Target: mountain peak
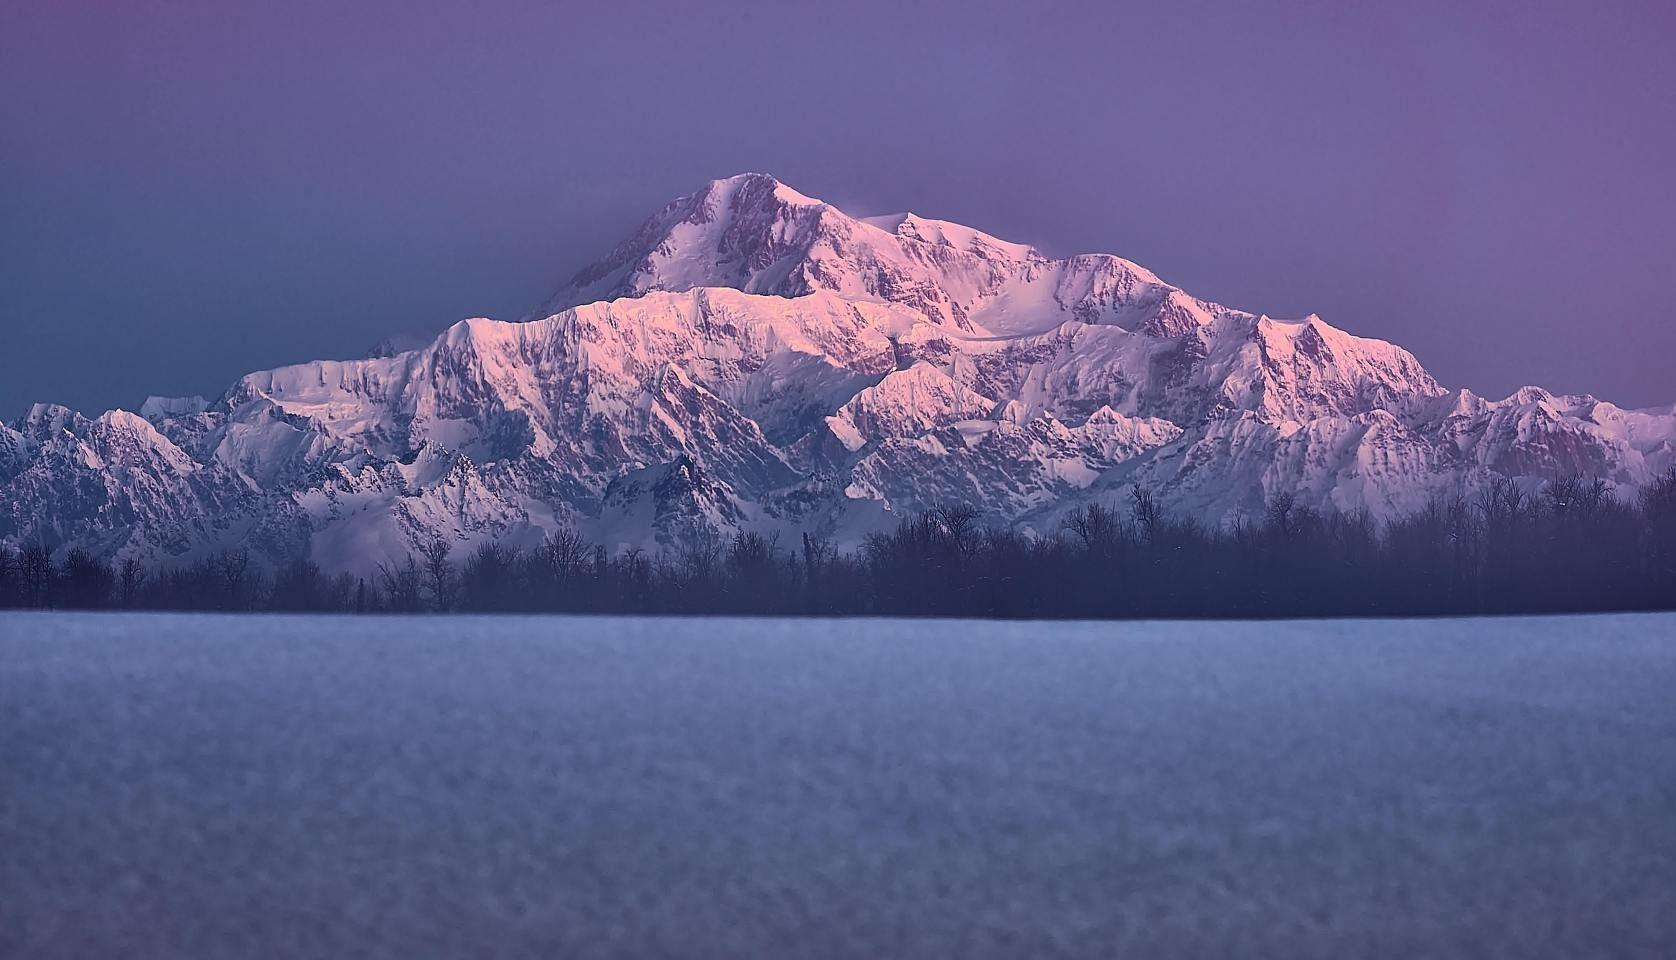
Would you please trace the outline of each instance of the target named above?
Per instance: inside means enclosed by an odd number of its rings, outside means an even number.
[[[745,172],[710,181],[704,192],[713,196],[730,198],[743,189],[769,193],[775,199],[783,203],[799,206],[821,206],[824,202],[801,193],[770,174],[759,172]]]
[[[205,398],[195,395],[187,397],[168,397],[156,395],[151,395],[146,397],[138,412],[140,416],[150,421],[156,421],[179,416],[185,416],[200,413],[207,409],[209,404]]]
[[[1006,241],[971,227],[948,221],[926,218],[910,212],[905,212],[876,217],[864,218],[859,222],[875,227],[900,238],[950,247],[988,257],[1017,260],[1040,259],[1041,255],[1029,245]]]
[[[527,319],[537,319],[586,303],[704,287],[729,287],[753,293],[793,298],[828,290],[850,301],[899,304],[917,310],[933,323],[970,336],[1007,336],[1046,332],[1069,320],[1138,328],[1150,323],[1185,328],[1222,309],[1196,300],[1184,307],[1170,295],[1178,291],[1144,268],[1112,255],[1088,255],[1050,261],[1029,245],[1005,241],[969,226],[908,213],[860,219],[794,190],[768,174],[746,173],[708,182],[701,190],[668,203],[606,257],[580,271]]]
[[[670,545],[689,532],[817,533],[853,543],[890,518],[951,502],[971,503],[988,519],[1051,531],[1077,504],[1120,502],[1130,484],[1145,484],[1168,509],[1212,522],[1260,511],[1268,495],[1285,490],[1311,506],[1360,507],[1386,517],[1508,477],[1531,489],[1548,478],[1582,472],[1631,489],[1676,462],[1676,410],[1635,412],[1526,387],[1502,403],[1444,390],[1405,349],[1338,329],[1313,315],[1287,322],[1205,301],[1112,254],[1052,258],[972,228],[911,213],[858,219],[759,172],[713,180],[662,208],[603,259],[577,274],[532,324],[465,319],[425,342],[389,342],[366,360],[313,362],[246,375],[217,400],[148,398],[138,417],[117,411],[91,422],[65,408],[39,404],[0,434],[0,541],[43,538],[176,561],[245,546],[273,562],[309,553],[331,568],[368,571],[426,541],[532,543],[565,524],[604,544]]]

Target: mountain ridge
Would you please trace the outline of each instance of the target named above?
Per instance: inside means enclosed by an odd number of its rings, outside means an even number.
[[[306,553],[330,569],[367,569],[437,538],[464,545],[496,538],[528,543],[567,525],[613,547],[667,546],[707,531],[813,532],[849,544],[908,513],[958,499],[990,519],[1050,532],[1067,509],[1144,484],[1168,507],[1217,524],[1251,512],[1283,490],[1312,506],[1366,510],[1383,519],[1509,476],[1531,489],[1565,473],[1589,473],[1631,490],[1676,460],[1676,407],[1626,411],[1592,397],[1525,388],[1498,402],[1440,385],[1406,349],[1343,331],[1314,316],[1287,322],[1201,300],[1121,257],[1096,253],[1056,259],[968,227],[909,214],[857,219],[761,173],[720,179],[663,207],[603,258],[580,270],[523,322],[465,319],[420,345],[391,341],[358,360],[315,361],[246,374],[215,400],[149,398],[140,415],[115,411],[95,419],[41,404],[0,430],[0,539],[82,545],[102,554],[181,560],[241,545],[267,563]]]

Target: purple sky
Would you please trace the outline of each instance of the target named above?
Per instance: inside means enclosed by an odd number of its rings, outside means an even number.
[[[1636,406],[1676,401],[1676,55],[1671,3],[1313,4],[831,2],[821,6],[747,3],[174,2],[66,0],[0,9],[0,418],[45,399],[93,410],[138,404],[146,393],[217,393],[243,371],[362,351],[388,332],[439,328],[467,315],[515,318],[667,200],[717,176],[760,169],[859,215],[911,209],[1061,252],[1106,251],[1135,259],[1197,295],[1283,317],[1315,312],[1344,329],[1405,344],[1444,382],[1499,396],[1527,381]]]

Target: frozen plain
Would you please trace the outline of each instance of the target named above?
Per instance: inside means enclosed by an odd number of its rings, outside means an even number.
[[[0,616],[0,957],[793,957],[1072,956],[1105,957],[1676,957],[1676,615],[1429,621],[1225,623],[1041,623],[533,618],[342,618],[60,614]]]

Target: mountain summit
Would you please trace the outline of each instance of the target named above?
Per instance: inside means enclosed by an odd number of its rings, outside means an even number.
[[[1143,268],[1114,256],[1097,254],[1052,261],[1027,245],[1007,242],[969,227],[906,213],[860,220],[790,188],[768,175],[751,173],[715,181],[663,208],[607,257],[583,269],[544,305],[541,316],[590,302],[705,287],[728,287],[748,292],[793,298],[825,290],[847,299],[901,303],[922,312],[930,321],[970,334],[1010,336],[1047,331],[1066,319],[1138,327],[1196,303],[1171,287]]]
[[[167,562],[244,545],[267,563],[307,553],[330,569],[368,570],[438,536],[463,546],[489,539],[531,543],[565,525],[611,547],[668,545],[710,531],[812,532],[848,544],[908,513],[958,500],[992,520],[1052,531],[1068,509],[1146,485],[1166,507],[1218,523],[1256,512],[1279,491],[1310,505],[1395,515],[1509,476],[1532,490],[1560,474],[1587,473],[1631,490],[1676,461],[1676,412],[1623,410],[1588,396],[1556,396],[1532,386],[1496,402],[1440,386],[1407,350],[1344,332],[1315,317],[1281,321],[1201,300],[1116,255],[1055,258],[968,227],[909,214],[858,219],[759,173],[714,181],[662,208],[608,255],[579,272],[525,323],[467,319],[419,346],[393,341],[362,360],[322,361],[248,374],[212,402],[153,399],[137,415],[114,411],[94,420],[41,404],[0,429],[0,536]]]

